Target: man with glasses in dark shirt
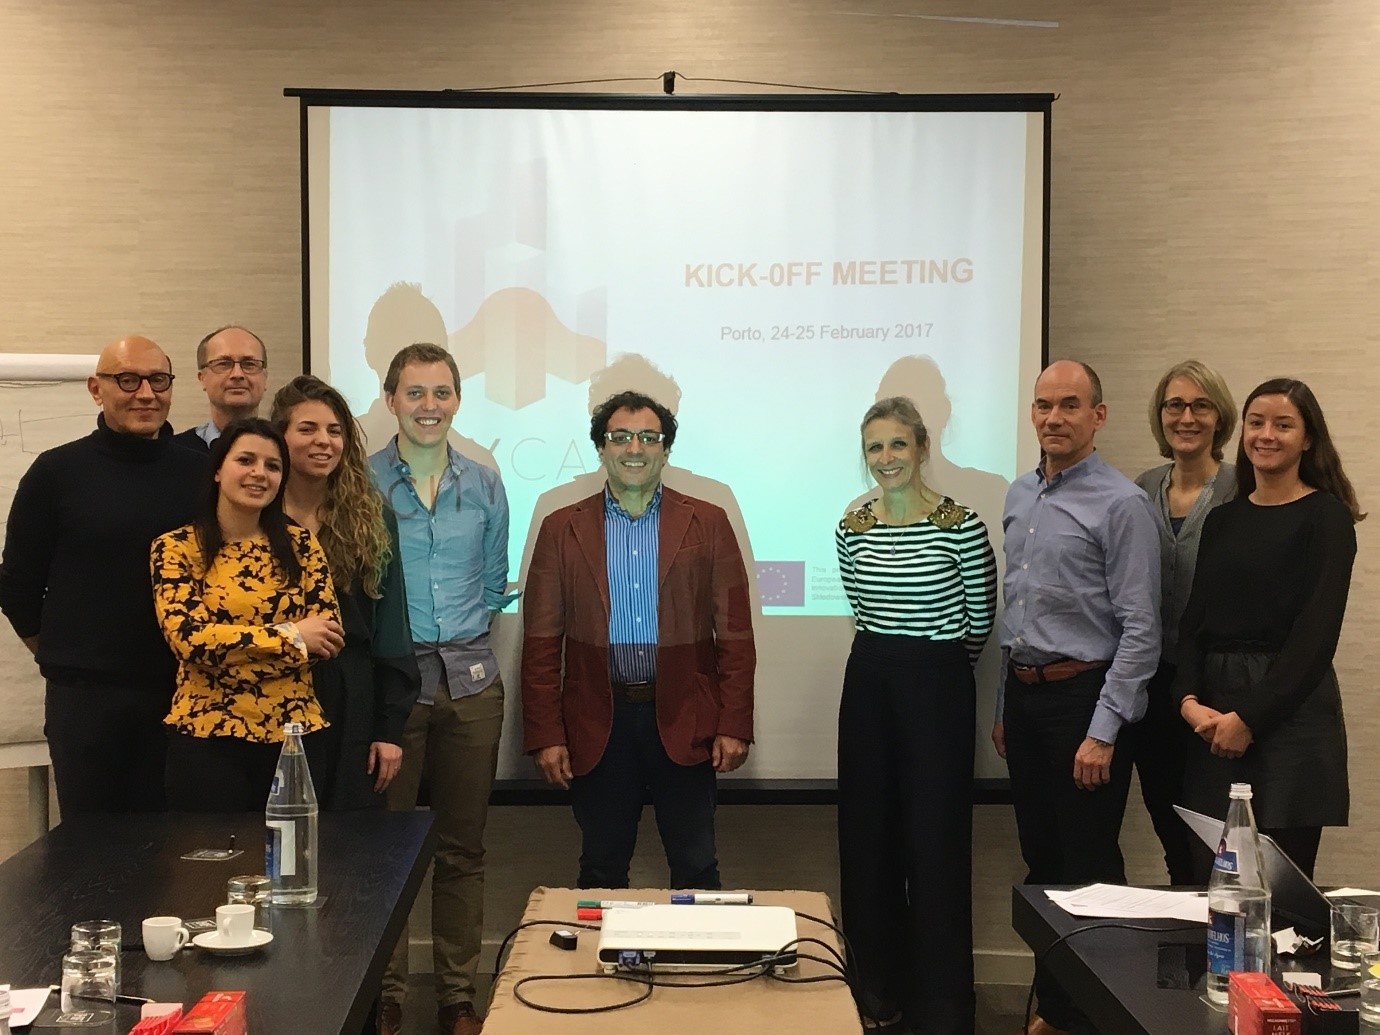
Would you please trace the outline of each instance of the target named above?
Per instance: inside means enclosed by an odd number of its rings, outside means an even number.
[[[256,416],[268,382],[266,349],[261,339],[252,332],[238,325],[228,325],[212,331],[201,340],[197,348],[198,379],[210,405],[210,419],[200,425],[177,434],[174,439],[181,444],[208,454],[211,444],[232,420]]]
[[[149,339],[132,335],[109,344],[86,385],[101,411],[93,434],[39,454],[20,481],[10,509],[0,575],[0,608],[35,658],[46,681],[45,728],[62,816],[88,812],[160,810],[164,802],[165,717],[173,694],[176,664],[155,620],[149,571],[150,544],[156,536],[191,521],[207,459],[172,444],[172,430],[166,422],[174,377],[167,355]]]
[[[611,397],[594,410],[590,434],[608,478],[603,492],[549,514],[538,533],[526,581],[522,676],[525,749],[548,782],[568,789],[582,837],[578,887],[626,888],[644,796],[650,793],[674,888],[720,888],[714,833],[716,774],[733,771],[745,761],[752,738],[755,653],[747,578],[738,542],[723,509],[662,485],[660,477],[676,435],[677,420],[663,404],[631,390]]]

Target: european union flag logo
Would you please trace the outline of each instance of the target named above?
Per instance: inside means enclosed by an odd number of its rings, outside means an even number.
[[[756,571],[762,606],[803,607],[805,603],[805,561],[757,561]]]

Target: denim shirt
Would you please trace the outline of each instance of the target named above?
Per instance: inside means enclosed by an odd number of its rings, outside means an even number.
[[[448,445],[448,460],[432,508],[425,507],[412,484],[410,468],[400,455],[396,436],[369,459],[375,482],[398,519],[400,547],[414,646],[423,678],[421,701],[430,704],[444,674],[451,698],[470,696],[490,686],[498,677],[498,666],[489,643],[490,614],[503,609],[519,595],[507,592],[509,507],[499,473],[464,457]]]

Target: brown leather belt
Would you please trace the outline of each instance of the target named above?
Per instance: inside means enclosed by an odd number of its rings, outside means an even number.
[[[1043,665],[1027,666],[1011,663],[1011,671],[1020,682],[1029,685],[1062,681],[1095,669],[1105,667],[1111,663],[1104,661],[1084,661],[1073,659],[1064,659]]]
[[[628,683],[613,682],[611,685],[614,698],[630,703],[646,703],[654,700],[656,685],[654,680]]]

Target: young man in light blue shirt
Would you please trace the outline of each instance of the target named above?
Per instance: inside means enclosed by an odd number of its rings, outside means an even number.
[[[516,598],[507,593],[509,509],[499,474],[460,455],[447,441],[460,401],[460,378],[452,355],[435,344],[414,344],[402,349],[393,359],[384,381],[385,402],[397,420],[398,434],[370,458],[374,479],[397,517],[414,648],[422,677],[422,691],[404,732],[402,769],[388,790],[389,807],[401,811],[415,807],[424,766],[428,773],[437,840],[432,891],[432,938],[439,1026],[444,1035],[478,1035],[483,1025],[475,1011],[475,980],[482,935],[484,827],[496,767],[504,709],[504,688],[489,640],[490,617]],[[407,933],[403,934],[384,979],[379,1031],[391,1035],[399,1031],[407,980]]]

